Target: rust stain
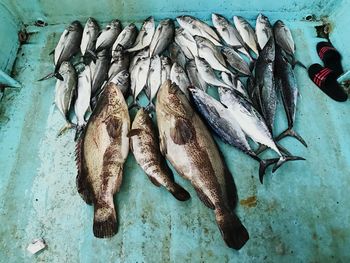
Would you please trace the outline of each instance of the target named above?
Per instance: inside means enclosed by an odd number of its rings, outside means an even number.
[[[257,203],[257,197],[254,195],[242,200],[240,200],[240,204],[243,206],[251,208],[252,207],[256,207]]]

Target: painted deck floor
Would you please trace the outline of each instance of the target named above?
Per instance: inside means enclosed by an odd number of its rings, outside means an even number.
[[[235,178],[241,203],[238,207],[238,214],[250,233],[250,241],[238,252],[226,247],[215,222],[214,214],[200,202],[191,185],[176,175],[176,180],[188,190],[193,198],[183,203],[176,200],[166,190],[155,187],[136,164],[131,153],[127,161],[121,191],[115,198],[119,214],[119,233],[111,239],[102,240],[94,238],[92,231],[93,208],[86,205],[77,193],[75,185],[76,169],[74,159],[74,130],[59,138],[55,136],[65,121],[53,104],[55,80],[43,82],[35,81],[52,70],[52,59],[48,55],[55,45],[62,31],[62,25],[31,29],[38,32],[31,35],[30,41],[19,50],[14,70],[15,78],[23,84],[23,89],[7,89],[0,107],[0,218],[3,224],[0,230],[0,261],[5,262],[315,262],[350,261],[349,197],[350,181],[350,135],[349,102],[341,104],[332,101],[317,89],[309,79],[305,70],[301,68],[296,69],[301,96],[298,107],[296,129],[308,143],[307,149],[294,139],[285,139],[282,144],[294,154],[305,157],[306,161],[288,163],[274,174],[268,173],[262,186],[258,179],[258,164],[245,155],[230,146],[220,143],[228,165]],[[297,58],[307,65],[319,61],[314,46],[320,39],[315,38],[313,24],[306,22],[286,23],[292,28],[297,48]],[[49,247],[38,255],[32,256],[25,250],[31,240],[43,236]],[[276,122],[277,130],[281,131],[287,126],[281,104]]]

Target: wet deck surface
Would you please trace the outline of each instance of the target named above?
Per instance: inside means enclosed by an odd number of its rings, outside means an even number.
[[[31,36],[29,44],[23,46],[19,51],[15,67],[15,78],[24,84],[22,89],[7,90],[4,99],[0,104],[0,217],[3,224],[0,230],[0,258],[12,262],[168,262],[325,262],[337,260],[350,261],[350,230],[348,226],[350,214],[348,200],[350,185],[350,135],[349,102],[341,104],[331,101],[313,85],[303,68],[296,69],[301,96],[298,107],[296,129],[306,140],[309,147],[305,148],[294,139],[285,139],[282,144],[294,154],[305,157],[308,161],[288,163],[272,175],[268,172],[264,185],[259,184],[257,163],[230,146],[219,143],[238,187],[240,202],[238,214],[250,233],[250,240],[243,249],[237,252],[226,247],[216,226],[213,212],[201,203],[189,183],[176,176],[176,180],[188,190],[193,198],[183,204],[174,199],[166,190],[155,187],[136,164],[131,153],[127,161],[121,192],[114,198],[118,208],[120,225],[118,234],[109,240],[100,240],[93,237],[92,230],[93,208],[85,204],[76,191],[75,184],[76,171],[74,157],[73,130],[60,138],[55,136],[65,122],[53,104],[55,80],[43,82],[35,81],[53,69],[51,60],[48,56],[58,39],[62,26],[45,27]],[[298,22],[286,24],[292,27],[297,49],[297,57],[308,66],[318,60],[314,45],[320,40],[315,39],[312,24]],[[31,257],[25,249],[31,240],[43,236],[49,247],[38,255]],[[281,104],[275,125],[280,132],[287,126]]]

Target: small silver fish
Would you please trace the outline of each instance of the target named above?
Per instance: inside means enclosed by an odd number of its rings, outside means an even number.
[[[173,62],[177,62],[180,66],[184,68],[186,63],[186,57],[181,48],[174,42],[173,42],[169,47],[168,49],[170,57],[170,58]]]
[[[216,46],[222,46],[219,38],[215,31],[212,28],[202,21],[192,16],[185,15],[183,16],[179,16],[176,18],[180,26],[186,30],[193,36],[198,35],[206,38],[213,42]]]
[[[150,45],[150,56],[152,57],[156,55],[160,55],[169,45],[172,41],[173,43],[174,37],[175,25],[172,19],[164,19],[163,21],[162,19],[156,29],[151,42]]]
[[[161,58],[157,55],[151,58],[150,67],[148,75],[147,86],[145,90],[146,94],[149,99],[150,104],[152,104],[152,102],[157,93],[157,92],[161,85]]]
[[[258,56],[259,54],[257,42],[256,37],[254,30],[250,24],[242,17],[238,16],[234,16],[234,18],[233,18],[235,26],[240,34],[245,43],[249,46],[249,48],[253,50],[254,53]]]
[[[98,93],[102,86],[104,82],[104,81],[108,79],[108,72],[110,61],[110,55],[109,50],[105,49],[97,53],[97,59],[95,64],[92,60],[90,64],[92,76],[92,86],[91,90],[92,96],[94,96]]]
[[[290,30],[281,20],[277,20],[279,21],[276,21],[273,28],[276,42],[282,49],[290,55],[294,55],[295,51],[295,44]]]
[[[272,27],[269,21],[268,17],[267,17],[260,13],[257,18],[255,31],[256,31],[257,40],[261,50],[263,49],[270,38],[273,37],[273,32]]]
[[[150,62],[150,58],[148,57],[146,58],[139,58],[132,70],[131,73],[131,89],[133,96],[134,102],[136,102],[136,100],[139,94],[143,89],[147,83],[147,79],[149,70]]]
[[[175,41],[182,50],[185,55],[188,59],[192,59],[199,54],[198,53],[198,52],[196,43],[192,35],[182,28],[176,28],[175,33]]]
[[[187,75],[186,74],[185,70],[179,65],[175,62],[172,66],[170,76],[171,81],[177,84],[178,86],[187,97],[188,98],[189,98],[188,87],[191,85]]]
[[[113,78],[120,72],[129,68],[130,59],[129,58],[129,53],[123,50],[122,46],[120,44],[113,52],[112,50],[112,55],[111,64],[108,71],[108,77],[109,81]]]
[[[133,47],[128,49],[127,51],[129,52],[133,52],[138,51],[145,48],[149,46],[152,40],[155,30],[155,25],[154,18],[152,17],[148,17],[144,22],[138,35],[136,39]]]
[[[130,62],[129,71],[131,72],[132,70],[139,58],[145,58],[149,57],[149,48],[147,47],[139,51],[133,56],[131,58]]]
[[[90,66],[86,65],[84,70],[79,74],[78,79],[78,90],[74,108],[75,114],[77,118],[77,126],[78,126],[77,130],[78,130],[86,124],[85,115],[90,105],[91,93],[91,73]]]
[[[232,48],[226,47],[225,46],[222,50],[223,53],[229,65],[238,72],[246,76],[251,76],[252,74],[251,70],[250,70],[249,66],[245,60]]]
[[[111,48],[121,31],[121,23],[119,20],[115,19],[110,22],[101,32],[97,39],[96,44],[96,52],[98,52],[104,49],[108,49]]]
[[[130,24],[126,27],[123,30],[118,36],[112,47],[112,50],[116,50],[117,46],[119,45],[123,47],[123,49],[127,49],[131,47],[134,43],[136,39],[138,31],[134,23]]]
[[[127,98],[130,90],[130,75],[128,71],[129,70],[123,70],[119,72],[110,82],[115,83],[120,89],[123,94],[124,98]]]
[[[85,56],[87,51],[88,52],[90,51],[94,52],[97,38],[99,30],[99,27],[95,19],[89,17],[84,28],[83,35],[82,33],[82,38],[80,47],[82,55],[83,56]]]
[[[186,71],[190,81],[192,85],[206,92],[207,90],[208,85],[207,84],[202,78],[199,73],[196,66],[195,60],[189,60],[186,64]]]

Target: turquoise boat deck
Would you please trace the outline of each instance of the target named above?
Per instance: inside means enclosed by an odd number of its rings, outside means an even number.
[[[316,43],[323,39],[316,38],[314,26],[321,23],[301,20],[307,15],[327,16],[333,28],[331,39],[345,58],[349,57],[348,43],[350,38],[346,31],[350,20],[346,10],[350,9],[350,0],[330,1],[323,7],[323,1],[286,0],[276,1],[222,1],[218,4],[212,1],[137,1],[117,1],[105,0],[87,4],[82,1],[14,1],[0,0],[0,33],[0,68],[22,84],[22,88],[7,88],[0,106],[0,217],[2,224],[0,228],[0,262],[350,262],[349,200],[350,178],[350,132],[349,103],[336,103],[324,95],[309,79],[305,70],[297,66],[296,71],[300,94],[295,128],[309,144],[307,149],[295,140],[287,138],[281,143],[294,154],[305,157],[307,161],[288,163],[272,175],[269,171],[262,186],[258,179],[258,164],[242,153],[218,140],[229,167],[234,176],[240,200],[237,211],[242,221],[250,233],[250,240],[239,252],[227,248],[216,225],[213,212],[202,204],[190,184],[177,175],[175,179],[191,193],[191,199],[186,202],[179,202],[164,189],[155,187],[136,164],[131,153],[126,163],[122,188],[115,198],[120,225],[118,234],[110,239],[96,239],[92,232],[93,208],[86,205],[77,192],[75,184],[76,172],[74,149],[74,130],[57,139],[57,132],[65,122],[53,103],[55,80],[40,82],[36,80],[53,70],[52,58],[48,55],[54,48],[65,25],[78,18],[83,24],[88,16],[96,17],[103,24],[113,18],[118,17],[125,25],[129,22],[139,21],[153,14],[157,20],[164,17],[173,17],[186,12],[208,21],[212,11],[229,17],[240,14],[253,21],[260,10],[272,20],[283,19],[292,30],[297,49],[297,58],[308,66],[313,63],[320,62],[315,50]],[[32,255],[25,249],[32,240],[43,236],[49,247],[36,255]],[[30,35],[29,42],[19,47],[16,32],[25,24]],[[280,103],[275,128],[281,132],[286,126],[283,108]],[[38,19],[46,21],[49,25],[45,27],[36,27],[32,24]],[[350,62],[343,59],[344,70],[350,69]]]

